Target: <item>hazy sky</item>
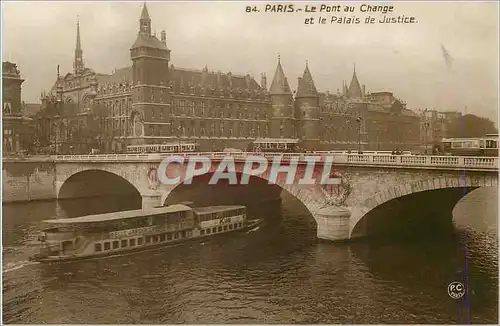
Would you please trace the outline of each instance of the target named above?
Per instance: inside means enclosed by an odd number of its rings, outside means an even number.
[[[332,4],[356,6],[356,13],[245,13],[246,5],[257,5],[263,12],[266,2],[193,2],[189,3],[161,2],[147,2],[154,32],[165,30],[173,64],[178,67],[201,69],[206,65],[211,70],[241,74],[251,73],[260,83],[260,73],[265,72],[270,83],[276,67],[277,53],[281,53],[281,61],[291,87],[296,89],[297,79],[303,72],[307,59],[318,90],[336,92],[344,80],[351,80],[354,61],[360,83],[365,84],[367,91],[392,91],[412,109],[435,108],[443,110],[465,110],[497,120],[498,104],[498,2],[440,3],[370,3],[395,6],[393,16],[403,15],[416,17],[418,24],[328,24],[332,16],[356,16],[364,20],[368,13],[359,12],[360,2],[337,2]],[[23,85],[23,99],[27,102],[38,102],[41,89],[50,89],[56,77],[56,66],[61,65],[61,75],[72,70],[76,37],[76,20],[79,15],[85,65],[97,72],[111,73],[113,69],[131,65],[129,49],[136,37],[142,2],[16,2],[2,2],[3,44],[3,59],[17,63],[25,81]],[[304,19],[310,16],[327,18],[328,25],[304,25]],[[442,43],[453,60],[451,67],[447,68],[441,48]],[[320,4],[312,2],[295,3],[296,8]],[[384,14],[372,13],[377,20]]]

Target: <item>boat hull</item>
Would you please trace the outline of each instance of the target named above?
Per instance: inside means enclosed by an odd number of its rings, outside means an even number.
[[[213,234],[193,237],[192,238],[175,240],[167,243],[160,243],[146,246],[130,248],[121,251],[107,252],[103,252],[86,255],[56,256],[51,256],[35,255],[29,258],[30,261],[45,263],[54,263],[76,261],[98,259],[115,256],[121,256],[163,248],[167,248],[188,242],[193,242],[224,235],[247,231],[259,226],[262,222],[262,220],[253,220],[251,221],[247,221],[247,225],[239,229],[222,233]]]

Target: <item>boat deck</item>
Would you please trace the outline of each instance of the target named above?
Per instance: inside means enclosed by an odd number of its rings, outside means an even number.
[[[211,206],[195,208],[193,209],[195,213],[204,214],[208,214],[212,213],[230,211],[238,209],[245,209],[246,207],[242,205],[233,205],[229,206],[223,205],[225,206],[220,205],[222,206]]]
[[[133,210],[114,212],[101,214],[91,215],[82,216],[73,218],[53,219],[45,220],[42,222],[50,224],[64,224],[87,223],[94,223],[98,222],[115,220],[119,220],[149,216],[153,215],[169,213],[186,211],[190,211],[193,209],[185,205],[176,204],[170,206],[150,208],[146,209]]]

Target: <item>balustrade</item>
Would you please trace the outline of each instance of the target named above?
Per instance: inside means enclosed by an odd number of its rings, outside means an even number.
[[[159,161],[167,157],[176,156],[187,158],[193,156],[197,157],[201,156],[213,159],[222,159],[225,157],[231,157],[237,161],[241,161],[250,156],[258,156],[263,157],[271,161],[277,158],[287,161],[298,156],[300,162],[304,161],[305,156],[320,156],[323,163],[326,156],[333,155],[333,164],[341,164],[371,166],[393,166],[431,168],[461,168],[474,170],[475,168],[482,169],[498,169],[498,157],[468,157],[446,156],[419,156],[363,154],[350,154],[335,152],[317,152],[309,154],[297,153],[243,152],[184,152],[182,153],[161,153],[139,154],[115,154],[93,155],[61,155],[55,156],[55,161],[126,161],[133,160],[137,161],[146,160]]]

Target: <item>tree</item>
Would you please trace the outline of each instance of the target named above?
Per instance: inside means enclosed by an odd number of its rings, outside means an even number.
[[[479,117],[470,113],[459,118],[455,119],[448,123],[447,129],[449,130],[447,134],[448,138],[453,138],[482,137],[487,134],[493,134],[498,133],[498,129],[495,126],[494,122],[487,118]]]

